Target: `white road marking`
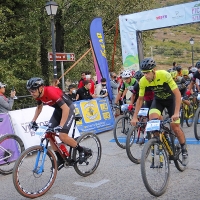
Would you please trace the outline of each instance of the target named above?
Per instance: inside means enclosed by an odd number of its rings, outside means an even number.
[[[55,194],[53,197],[64,200],[75,200],[76,198],[77,197],[70,196],[59,194]]]
[[[109,182],[111,180],[104,179],[100,181],[95,183],[80,182],[74,182],[75,185],[84,186],[85,187],[96,188],[105,183]]]

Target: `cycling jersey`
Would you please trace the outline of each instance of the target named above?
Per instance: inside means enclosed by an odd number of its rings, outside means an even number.
[[[135,78],[131,78],[131,79],[130,83],[127,83],[124,81],[120,88],[120,91],[123,93],[125,89],[133,90],[133,89],[132,85],[133,87],[136,83],[137,82]]]
[[[145,76],[140,79],[139,86],[140,86],[139,95],[140,96],[144,97],[146,91],[154,91],[155,99],[173,99],[174,97],[174,95],[172,91],[173,90],[177,88],[177,85],[173,79],[170,73],[164,70],[157,70],[159,71],[155,71],[155,79],[151,82],[148,81],[145,77]]]
[[[154,97],[154,92],[152,91],[145,91],[144,97],[144,101],[152,101]],[[136,83],[134,86],[132,93],[138,95],[139,97],[139,83]]]
[[[45,86],[44,88],[44,92],[42,97],[35,99],[38,101],[38,105],[42,104],[48,105],[55,108],[55,109],[51,118],[49,121],[49,127],[51,127],[53,128],[59,125],[62,118],[62,110],[60,107],[64,104],[66,103],[69,108],[69,113],[65,123],[63,127],[63,129],[61,129],[61,132],[66,133],[68,133],[71,127],[71,125],[73,121],[75,113],[75,108],[72,102],[69,97],[65,94],[58,88],[56,88],[52,86]]]
[[[38,101],[38,105],[42,103],[46,105],[48,105],[55,108],[60,108],[65,102],[69,107],[72,103],[72,102],[69,97],[65,94],[58,88],[56,88],[52,86],[45,86],[44,89],[44,93],[42,97],[38,98],[35,99]]]
[[[200,79],[200,74],[197,70],[194,74],[193,72],[193,76],[192,80],[195,84],[196,80],[196,79]]]

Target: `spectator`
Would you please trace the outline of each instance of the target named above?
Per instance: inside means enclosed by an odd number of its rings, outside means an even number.
[[[76,95],[76,100],[81,100],[94,99],[92,98],[96,96],[90,94],[89,90],[91,89],[91,84],[89,80],[85,80],[84,82],[84,86],[78,89]]]
[[[91,77],[91,72],[86,72],[86,80],[89,80],[91,84],[90,93],[92,96],[94,94],[95,88],[95,84]]]
[[[99,97],[107,97],[108,95],[107,89],[106,86],[106,80],[107,79],[103,78],[101,79],[101,83],[97,85],[95,92],[96,92],[96,96]]]
[[[173,62],[173,66],[172,70],[176,70],[176,66],[177,66],[176,62]]]
[[[83,86],[83,82],[86,78],[86,76],[85,72],[81,72],[81,78],[78,83],[78,88],[81,88]]]
[[[115,102],[118,92],[118,90],[120,83],[118,83],[116,73],[112,72],[111,71],[110,76],[111,77],[110,84],[111,86],[113,99],[112,100],[112,104],[115,104]]]
[[[67,95],[68,95],[73,102],[76,101],[76,88],[74,84],[70,84],[72,85],[69,85],[68,90],[69,91]]]
[[[59,86],[58,86],[60,83],[59,79],[53,79],[51,85],[57,88],[59,88]]]
[[[86,79],[84,80],[88,80],[91,84],[91,87],[89,91],[91,95],[93,95],[95,90],[95,84],[93,80],[91,78],[91,72],[85,72],[86,76]],[[82,88],[84,85],[84,81],[81,81],[78,87],[78,88]]]
[[[12,110],[12,109],[14,102],[14,98],[16,93],[14,89],[14,92],[12,89],[10,96],[10,98],[7,98],[4,96],[6,84],[4,84],[0,82],[0,113],[6,113],[11,110]]]

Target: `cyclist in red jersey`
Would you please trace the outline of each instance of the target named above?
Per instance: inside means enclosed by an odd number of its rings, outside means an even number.
[[[89,149],[79,146],[79,144],[72,138],[68,136],[68,134],[75,116],[75,108],[70,98],[59,89],[52,86],[44,86],[44,82],[43,79],[36,77],[29,79],[26,86],[28,90],[31,94],[34,99],[37,100],[37,106],[34,117],[33,116],[32,122],[28,125],[31,129],[37,126],[36,121],[42,110],[43,106],[44,105],[48,105],[55,108],[55,109],[51,118],[49,121],[49,127],[53,127],[55,132],[59,132],[59,137],[61,141],[70,146],[77,149],[79,152],[79,162],[81,165],[84,161],[85,153],[90,150]],[[55,152],[54,144],[51,144],[53,150],[54,150],[57,157],[57,162],[58,170],[60,170],[64,165],[64,161],[60,154],[56,151]]]

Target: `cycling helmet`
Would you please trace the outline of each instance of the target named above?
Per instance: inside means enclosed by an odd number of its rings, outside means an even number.
[[[182,68],[181,66],[177,66],[176,69],[176,71],[180,72]]]
[[[151,58],[145,58],[145,60],[144,58],[140,64],[140,68],[142,71],[146,71],[151,70],[155,67],[156,67],[156,65],[155,61]]]
[[[30,79],[27,81],[26,87],[28,90],[31,89],[36,89],[45,84],[44,83],[44,82],[42,78],[36,77],[34,77]]]
[[[123,78],[128,78],[132,76],[132,74],[130,70],[125,70],[124,72],[123,70],[122,77]]]
[[[193,67],[189,70],[193,73],[197,71],[197,68],[195,67]]]
[[[200,61],[198,61],[195,66],[197,69],[200,69]]]
[[[142,72],[140,70],[138,71],[134,74],[134,78],[138,80],[139,80],[144,76]]]

